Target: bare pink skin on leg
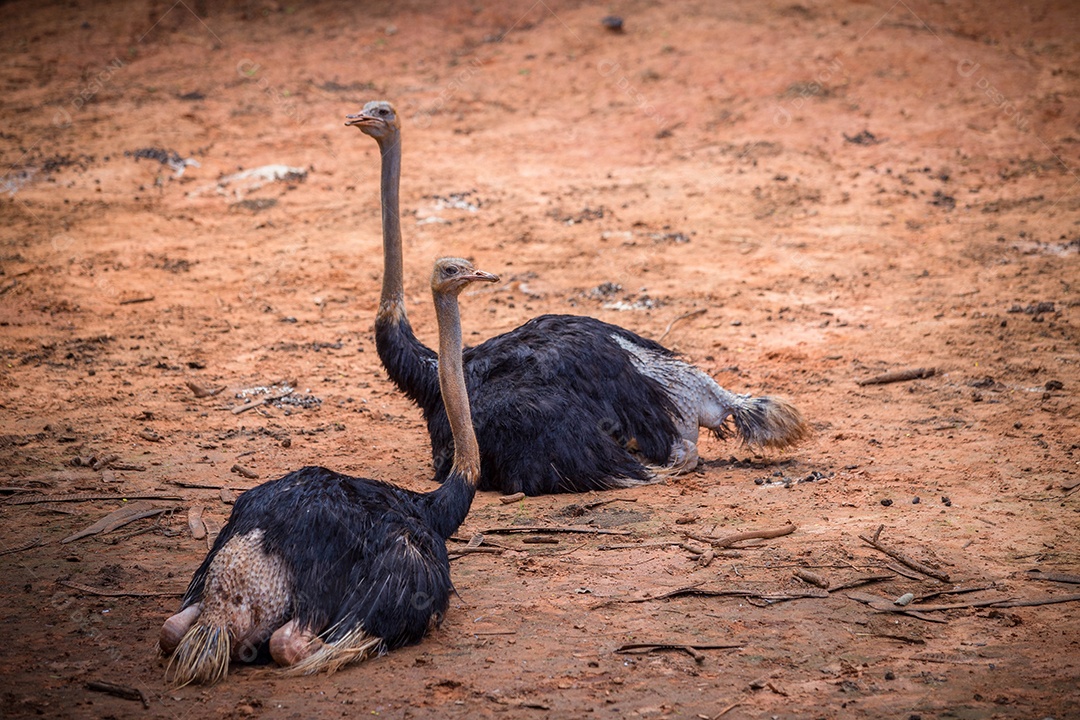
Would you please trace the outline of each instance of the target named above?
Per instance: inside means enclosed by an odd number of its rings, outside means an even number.
[[[288,667],[307,658],[324,645],[323,641],[312,630],[302,630],[294,618],[278,629],[270,636],[269,649],[272,657],[281,667]]]
[[[199,604],[194,604],[168,618],[162,626],[159,637],[159,646],[164,655],[171,655],[176,649],[180,641],[201,614],[201,608]]]

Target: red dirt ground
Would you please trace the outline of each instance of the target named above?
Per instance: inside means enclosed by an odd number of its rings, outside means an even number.
[[[917,596],[916,605],[1066,598],[1080,587],[1029,573],[1079,573],[1080,276],[1080,14],[1072,2],[1012,3],[619,3],[514,0],[508,3],[243,3],[4,3],[0,289],[3,616],[0,655],[4,717],[358,717],[1080,718],[1080,624],[1075,603],[927,610],[920,617],[877,611],[848,595]],[[407,302],[422,340],[435,341],[427,278],[435,256],[465,254],[505,282],[462,298],[467,341],[479,341],[546,311],[591,314],[668,343],[734,391],[786,396],[811,419],[815,438],[790,453],[759,456],[730,442],[704,441],[698,472],[641,490],[503,502],[482,492],[459,536],[512,525],[590,526],[627,535],[553,535],[558,544],[530,544],[531,535],[486,535],[505,551],[454,560],[456,596],[443,626],[421,644],[330,676],[285,680],[266,668],[240,667],[215,688],[167,689],[154,640],[208,545],[188,530],[188,508],[200,504],[211,531],[228,517],[230,495],[309,463],[430,490],[429,450],[419,414],[384,378],[371,339],[381,273],[377,146],[342,120],[369,99],[391,99],[404,115]],[[148,502],[176,511],[68,543],[60,541],[123,505],[119,500],[17,504],[31,493],[178,497]],[[718,536],[795,524],[794,534],[720,551],[707,566],[677,544],[689,534]],[[881,541],[950,575],[950,583],[888,569],[889,558],[858,538],[883,525]],[[299,402],[233,414],[241,390],[292,380]],[[838,585],[869,573],[892,573],[887,581],[775,603],[760,598],[817,590],[793,574],[802,567]],[[246,190],[219,178],[271,163],[303,168],[307,176]],[[619,654],[627,643],[734,644],[738,648]],[[882,371],[934,367],[931,377],[883,385],[855,384]],[[140,689],[150,705],[86,689],[92,680]],[[623,603],[694,585],[749,596],[687,596]],[[148,147],[198,161],[182,172],[134,152]],[[186,382],[227,389],[198,399]],[[604,29],[602,17],[623,16],[624,33]],[[100,469],[72,464],[116,455]]]

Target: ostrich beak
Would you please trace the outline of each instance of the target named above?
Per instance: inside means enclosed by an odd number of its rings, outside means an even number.
[[[362,126],[375,120],[376,119],[362,113],[347,115],[345,125],[348,126]]]
[[[470,281],[476,281],[497,282],[500,280],[499,276],[480,270],[475,270],[464,278]]]

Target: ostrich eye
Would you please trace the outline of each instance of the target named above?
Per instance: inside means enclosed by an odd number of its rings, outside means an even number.
[[[445,268],[445,273],[450,276],[459,274],[460,270],[457,265],[450,265]]]
[[[377,113],[381,116],[385,116],[384,117],[388,115],[388,110],[384,108],[380,108]]]

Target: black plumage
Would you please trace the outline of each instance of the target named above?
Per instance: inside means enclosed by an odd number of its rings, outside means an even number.
[[[308,466],[244,492],[237,499],[229,519],[189,585],[181,607],[201,601],[207,572],[221,548],[233,538],[261,529],[263,552],[284,558],[296,589],[288,614],[306,628],[329,628],[321,639],[334,643],[359,624],[384,642],[381,651],[420,641],[432,620],[440,620],[447,607],[451,586],[445,542],[465,517],[473,494],[459,475],[430,495],[418,494],[382,481],[349,476],[322,467]],[[450,502],[436,514],[431,504],[444,495]]]
[[[532,495],[626,487],[696,467],[698,428],[703,425],[721,436],[736,434],[752,445],[780,448],[794,444],[808,433],[799,411],[780,399],[732,394],[657,343],[622,328],[587,316],[544,315],[464,352],[465,376],[483,463],[479,488]],[[393,106],[377,100],[346,120],[379,142],[382,162],[381,175],[384,269],[382,297],[375,323],[376,350],[392,382],[422,409],[431,440],[436,481],[446,481],[453,444],[439,397],[436,354],[417,340],[405,312],[399,202],[401,151],[400,123]]]
[[[678,411],[658,381],[638,372],[612,335],[667,353],[663,347],[595,318],[545,314],[512,331],[464,351],[465,374],[481,456],[480,489],[534,495],[607,489],[651,481],[654,473],[646,464],[661,466],[667,463],[675,427],[671,417]],[[376,347],[391,380],[421,408],[431,438],[436,481],[443,482],[447,477],[454,446],[436,380],[437,356],[417,340],[407,319],[396,321],[376,320]]]
[[[159,640],[163,653],[172,655],[168,672],[173,684],[218,681],[226,676],[230,659],[251,660],[266,654],[297,672],[332,670],[346,663],[419,641],[446,613],[452,588],[445,542],[465,519],[475,493],[479,460],[462,373],[461,338],[456,295],[468,282],[497,280],[460,259],[438,260],[432,282],[439,319],[442,362],[436,383],[446,404],[443,415],[457,440],[445,483],[431,493],[417,493],[385,482],[349,476],[320,467],[305,467],[245,492],[237,499],[228,521],[190,582],[179,612],[166,621]]]

